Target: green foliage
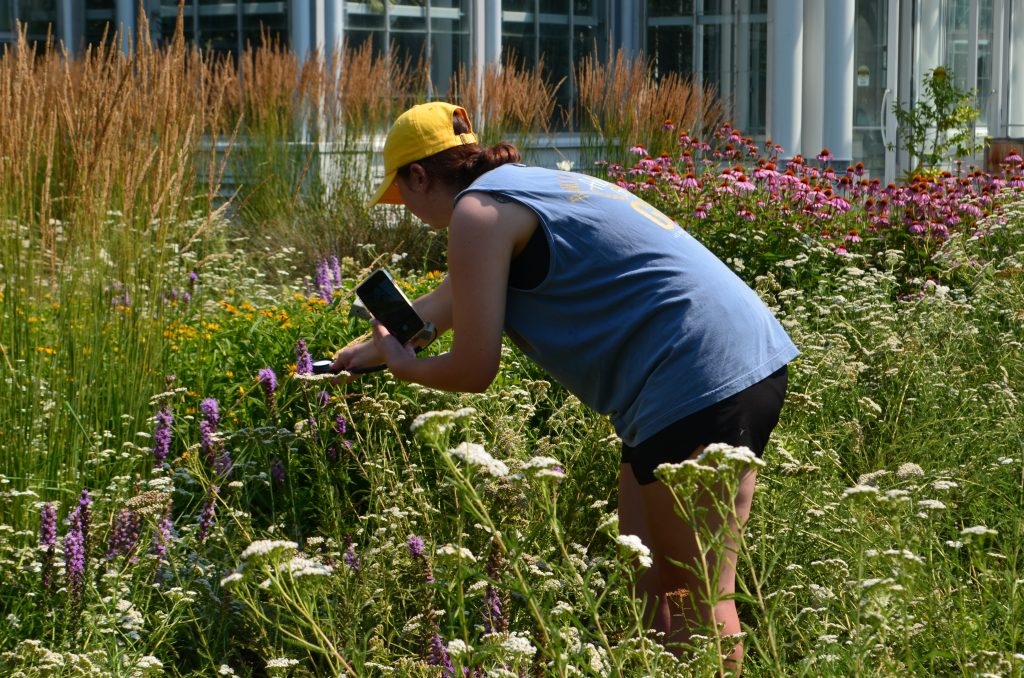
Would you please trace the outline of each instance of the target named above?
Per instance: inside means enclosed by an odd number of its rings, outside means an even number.
[[[921,97],[907,108],[896,100],[893,109],[900,127],[900,142],[917,164],[908,173],[908,178],[917,174],[936,174],[943,163],[948,161],[950,157],[961,158],[975,154],[984,148],[984,143],[976,139],[974,125],[980,113],[975,105],[977,90],[963,91],[943,66],[938,66],[923,77]]]

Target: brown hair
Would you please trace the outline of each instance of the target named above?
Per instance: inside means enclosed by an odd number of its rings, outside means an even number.
[[[423,167],[429,176],[459,191],[465,189],[483,174],[504,164],[520,162],[521,157],[517,148],[509,142],[502,142],[487,148],[475,143],[456,146],[415,162]],[[456,135],[470,132],[471,128],[468,120],[457,110],[453,116],[453,131]],[[398,169],[397,174],[405,179],[409,177],[409,164]]]

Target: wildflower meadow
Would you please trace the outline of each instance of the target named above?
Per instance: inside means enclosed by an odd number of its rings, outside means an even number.
[[[707,627],[679,655],[668,652],[647,628],[632,589],[651,556],[639,538],[619,532],[616,510],[619,443],[607,420],[588,410],[507,344],[497,381],[483,394],[452,394],[397,382],[382,371],[346,384],[312,373],[311,363],[367,332],[366,322],[349,315],[354,285],[373,268],[387,265],[411,297],[428,291],[442,280],[444,243],[398,211],[360,212],[371,185],[357,162],[327,183],[302,172],[317,159],[279,157],[243,142],[245,124],[285,107],[279,100],[241,97],[229,63],[211,62],[179,44],[126,57],[111,51],[71,63],[54,53],[4,52],[0,63],[0,674],[15,676],[697,676],[723,674],[732,640]],[[661,210],[665,228],[685,228],[721,257],[771,305],[799,348],[782,420],[762,460],[717,444],[692,463],[661,467],[658,477],[674,489],[681,519],[702,525],[693,497],[710,482],[738,482],[740,469],[757,465],[758,483],[751,519],[737,549],[745,674],[756,676],[1023,675],[1024,656],[1024,161],[1016,152],[988,170],[957,160],[893,185],[871,178],[860,165],[837,166],[830,154],[793,158],[726,125],[683,124],[656,122],[630,150],[614,139],[598,162],[576,172],[617,182]],[[700,533],[706,552],[723,548],[724,535]],[[291,240],[267,228],[290,218]],[[286,59],[272,50],[249,63]]]

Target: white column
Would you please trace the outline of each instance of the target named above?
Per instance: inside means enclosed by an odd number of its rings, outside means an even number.
[[[58,9],[59,15],[59,38],[69,55],[73,55],[77,48],[77,41],[75,27],[73,7],[73,0],[60,0]]]
[[[344,35],[344,23],[343,0],[324,0],[324,27],[325,57],[335,56],[335,58],[340,59]]]
[[[132,44],[134,44],[136,27],[135,16],[135,2],[132,0],[116,0],[115,11],[115,23],[117,28],[121,34],[121,49],[124,54],[130,54]]]
[[[854,46],[855,0],[829,0],[825,8],[825,37],[828,48],[824,52],[824,97],[822,135],[823,146],[827,147],[838,163],[848,163],[852,161],[853,92],[854,76]]]
[[[319,53],[322,58],[326,58],[325,26],[326,22],[326,15],[325,0],[312,0],[311,37],[314,47]]]
[[[289,4],[291,15],[290,33],[291,49],[298,56],[300,63],[304,62],[313,46],[312,41],[311,8],[309,0],[299,0]]]
[[[824,80],[823,55],[825,50],[824,31],[824,3],[817,0],[811,0],[803,5],[803,45],[802,56],[803,60],[802,73],[803,94],[801,102],[802,118],[800,132],[800,141],[801,153],[814,157],[823,147],[822,127],[823,121],[823,98]]]
[[[484,19],[485,27],[484,39],[485,61],[487,65],[494,64],[500,66],[502,54],[502,0],[485,0],[485,15]]]
[[[733,91],[736,124],[742,130],[750,134],[750,125],[749,114],[751,87],[750,58],[750,47],[752,27],[750,19],[750,0],[742,0],[735,9],[735,17],[734,28],[736,39],[736,80]]]
[[[769,55],[767,129],[767,137],[782,147],[783,157],[790,158],[801,152],[803,58],[804,44],[804,0],[773,0],[769,5],[768,34]]]
[[[1008,72],[1006,76],[1008,80],[1008,136],[1016,138],[1024,138],[1024,0],[1013,0],[1010,9],[1009,49],[1010,53]]]
[[[1006,38],[1009,13],[1004,0],[993,0],[992,15],[992,63],[991,94],[987,114],[988,134],[993,137],[1001,137],[1006,136],[1006,87],[1007,43]]]
[[[920,88],[924,76],[943,62],[943,50],[945,31],[942,22],[941,2],[920,2],[918,6],[918,28],[916,34],[916,38],[918,45],[917,63],[918,67],[915,77],[916,88],[915,97],[920,95]]]

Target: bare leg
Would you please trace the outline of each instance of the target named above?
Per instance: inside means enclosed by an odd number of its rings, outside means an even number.
[[[714,623],[720,627],[723,635],[738,634],[741,630],[734,600],[719,601],[712,607],[706,597],[707,583],[693,572],[672,563],[676,560],[701,569],[698,538],[692,527],[677,516],[675,500],[667,487],[659,482],[647,485],[639,485],[629,465],[622,465],[620,484],[620,533],[636,533],[652,550],[653,566],[640,578],[637,594],[647,596],[648,614],[653,614],[652,627],[666,633],[665,643],[680,643],[688,640],[695,626]],[[736,540],[731,538],[726,541],[724,553],[710,553],[706,556],[708,572],[717,576],[717,590],[719,597],[735,593],[736,557]],[[757,474],[751,470],[742,476],[735,501],[735,515],[730,518],[730,526],[735,530],[744,526],[749,516]],[[706,528],[713,532],[722,526],[724,521],[715,508],[713,498],[707,494],[697,498],[697,504],[708,509],[704,516]],[[737,643],[733,650],[727,667],[738,673],[743,653],[742,644]]]

